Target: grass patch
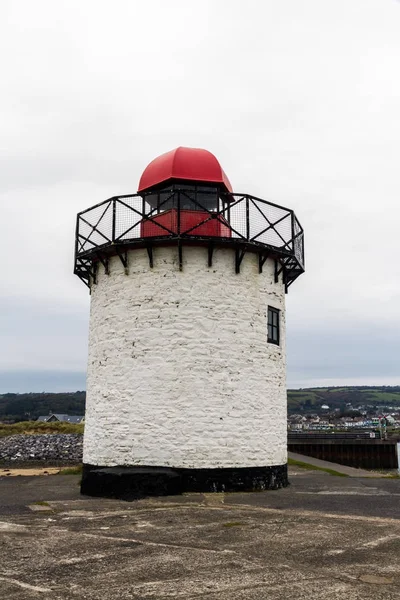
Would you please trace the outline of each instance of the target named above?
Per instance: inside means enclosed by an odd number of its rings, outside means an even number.
[[[67,467],[63,469],[60,470],[58,474],[61,475],[81,475],[82,473],[82,465],[77,465],[79,466],[71,467]]]
[[[41,434],[55,434],[68,433],[83,434],[84,428],[84,424],[74,424],[66,422],[49,422],[51,423],[32,421],[24,421],[19,423],[9,424],[0,424],[0,437],[3,437],[20,434],[30,435]]]
[[[289,458],[288,459],[288,465],[292,466],[296,466],[302,468],[306,470],[318,471],[322,471],[328,473],[329,475],[341,477],[348,477],[348,475],[331,469],[317,466],[304,462]]]
[[[223,527],[229,528],[243,526],[244,524],[240,522],[226,522],[228,523],[223,523]]]
[[[50,506],[48,502],[44,501],[37,501],[32,503],[33,505],[44,506],[48,507]]]

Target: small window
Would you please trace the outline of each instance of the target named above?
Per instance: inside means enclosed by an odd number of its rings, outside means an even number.
[[[279,345],[280,341],[280,333],[279,329],[280,321],[280,314],[279,316],[280,311],[278,309],[268,306],[268,342],[274,344]]]

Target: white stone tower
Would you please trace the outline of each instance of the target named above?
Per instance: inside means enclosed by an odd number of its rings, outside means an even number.
[[[138,194],[113,197],[77,215],[75,272],[91,290],[90,328],[82,492],[93,495],[122,497],[195,491],[263,489],[287,485],[287,441],[285,365],[285,291],[304,270],[303,231],[292,210],[246,194],[235,194],[216,157],[205,150],[180,147],[153,160],[140,179]]]

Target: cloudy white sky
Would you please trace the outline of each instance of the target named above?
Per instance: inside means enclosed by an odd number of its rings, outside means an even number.
[[[0,50],[2,58],[0,106],[1,300],[0,391],[57,391],[85,389],[89,296],[86,287],[72,274],[75,213],[113,195],[135,192],[142,170],[152,158],[179,145],[204,147],[216,154],[237,192],[251,193],[293,208],[305,228],[307,272],[293,285],[287,298],[289,387],[331,384],[400,384],[400,262],[399,258],[400,182],[400,3],[394,0],[170,0],[88,1],[3,0],[0,4]]]

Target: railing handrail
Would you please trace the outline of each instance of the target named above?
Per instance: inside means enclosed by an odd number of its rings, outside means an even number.
[[[233,246],[240,246],[246,250],[271,252],[281,257],[283,264],[279,272],[284,270],[290,280],[288,285],[300,274],[304,271],[304,231],[293,210],[252,195],[201,189],[195,186],[166,188],[138,194],[128,194],[113,196],[78,213],[77,217],[75,249],[75,271],[81,278],[88,279],[88,259],[99,260],[99,252],[104,252],[109,247],[136,245],[148,243],[161,243],[165,240],[178,240],[182,243],[199,239],[218,244],[218,239]],[[206,213],[206,218],[192,225],[181,228],[181,212],[195,211]],[[230,232],[229,236],[212,233],[199,233],[200,227],[212,221],[217,221]],[[154,218],[161,214],[165,214],[172,209],[177,211],[177,229]],[[141,226],[152,221],[159,232],[144,235],[146,228]],[[189,209],[182,206],[181,197],[186,197],[195,208]],[[216,199],[215,210],[209,206],[209,202],[203,199],[208,195]],[[129,210],[135,216],[126,218]],[[132,207],[126,199],[132,199]],[[164,204],[166,209],[160,211]]]

